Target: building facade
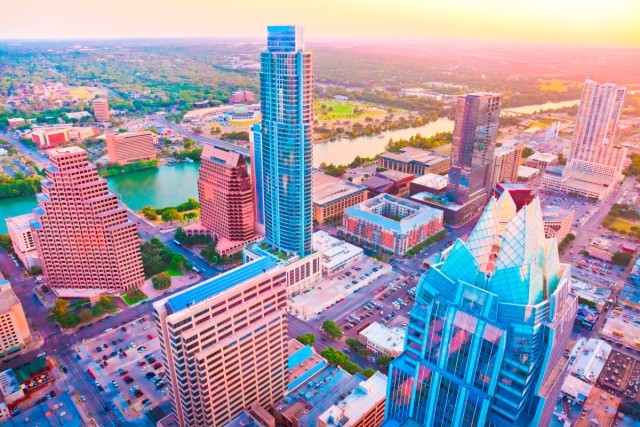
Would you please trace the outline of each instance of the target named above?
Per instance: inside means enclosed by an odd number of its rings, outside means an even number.
[[[418,176],[430,173],[439,174],[445,174],[449,171],[450,163],[450,157],[448,156],[412,147],[404,147],[397,153],[387,152],[382,154],[378,161],[379,167],[411,174]]]
[[[32,338],[26,317],[20,301],[13,290],[8,280],[0,273],[0,353],[4,355],[12,354],[22,349],[33,340]]]
[[[404,255],[411,248],[423,242],[443,228],[443,212],[408,200],[399,198],[386,194],[384,194],[346,209],[343,218],[343,224],[340,230],[342,234],[356,240],[390,252],[397,255]]]
[[[155,321],[159,332],[165,367],[171,381],[171,398],[173,410],[181,427],[224,426],[255,403],[267,409],[285,395],[288,385],[287,348],[287,275],[283,268],[275,266],[269,257],[263,257],[236,268],[153,304]]]
[[[565,209],[554,206],[545,206],[543,209],[543,216],[545,236],[547,238],[555,238],[558,243],[562,242],[567,235],[571,232],[575,216],[575,209]]]
[[[451,165],[447,193],[450,199],[459,204],[464,204],[479,198],[486,198],[491,184],[492,166],[497,135],[502,98],[500,94],[486,93],[478,93],[464,96],[457,99],[455,114],[455,124],[452,142]]]
[[[144,277],[136,224],[128,219],[126,211],[119,203],[116,195],[110,192],[104,179],[100,178],[95,167],[89,163],[85,150],[78,147],[67,147],[47,151],[52,164],[45,167],[46,179],[42,181],[42,192],[37,195],[38,207],[33,210],[35,219],[30,224],[41,265],[51,287],[58,288],[91,289],[128,291],[143,285]]]
[[[251,104],[255,102],[255,95],[250,91],[243,90],[241,91],[237,91],[233,92],[229,100],[229,104]]]
[[[97,98],[93,100],[93,105],[95,120],[99,122],[108,122],[110,119],[110,113],[109,106],[108,102],[106,98]]]
[[[525,144],[517,143],[509,146],[503,146],[495,149],[493,166],[492,171],[491,185],[492,187],[498,183],[505,182],[516,183],[518,180],[518,173],[522,152]]]
[[[328,219],[341,216],[345,209],[362,202],[367,199],[367,188],[363,186],[328,175],[316,169],[313,173],[313,215],[315,223],[322,224]]]
[[[40,265],[38,255],[30,225],[34,218],[33,212],[26,214],[6,219],[6,224],[11,240],[13,249],[17,256],[25,267],[29,268]]]
[[[202,225],[213,232],[218,238],[224,238],[231,241],[248,241],[255,236],[254,206],[251,181],[248,171],[248,166],[243,156],[237,153],[223,150],[205,143],[201,159],[198,182],[198,192],[200,205]]]
[[[47,149],[63,145],[71,140],[70,133],[70,126],[51,126],[49,127],[42,127],[34,129],[31,134],[32,141],[33,141],[39,149]]]
[[[627,149],[618,143],[618,126],[626,88],[617,86],[611,83],[601,84],[591,80],[586,80],[583,89],[568,163],[566,167],[558,172],[553,168],[548,168],[542,180],[543,188],[566,193],[574,193],[580,196],[602,200],[612,193],[614,184],[620,181]]]
[[[312,53],[304,48],[303,31],[301,27],[291,26],[269,26],[268,31],[267,50],[261,53],[261,69],[260,74],[262,118],[260,148],[255,154],[261,156],[265,232],[266,242],[283,251],[304,256],[311,252],[312,214],[312,144],[313,98]]]
[[[499,200],[491,199],[467,241],[457,240],[443,255],[441,262],[433,264],[420,280],[415,304],[411,311],[404,353],[391,363],[385,426],[416,425],[428,426],[542,426],[549,425],[561,387],[567,372],[568,361],[563,354],[568,343],[577,309],[577,298],[570,293],[570,265],[560,263],[556,240],[544,238],[542,214],[538,199],[518,212],[506,191]]]
[[[140,132],[131,132],[112,134],[107,134],[107,147],[109,162],[121,165],[125,165],[142,160],[156,160],[156,154],[154,148],[154,144],[156,140],[155,134],[149,131],[144,131]]]

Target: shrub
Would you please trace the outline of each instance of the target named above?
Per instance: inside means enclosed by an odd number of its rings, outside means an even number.
[[[154,289],[158,290],[162,290],[167,289],[171,286],[171,277],[168,273],[164,272],[162,272],[152,277],[152,282]]]

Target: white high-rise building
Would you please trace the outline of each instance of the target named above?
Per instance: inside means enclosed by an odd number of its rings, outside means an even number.
[[[618,143],[618,126],[626,88],[610,83],[600,84],[591,80],[585,80],[577,118],[568,165],[561,171],[554,168],[547,169],[542,182],[544,187],[552,190],[569,193],[573,193],[586,197],[603,199],[610,193],[615,183],[620,180],[626,154],[626,149]]]

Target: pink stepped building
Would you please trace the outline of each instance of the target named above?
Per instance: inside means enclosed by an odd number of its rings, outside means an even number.
[[[255,237],[253,196],[252,187],[247,164],[240,154],[224,150],[205,144],[202,155],[198,183],[198,190],[201,212],[201,226],[219,239],[217,248],[220,253],[232,253],[242,249],[243,244]],[[197,231],[186,227],[184,232]]]
[[[73,296],[89,296],[86,289],[126,291],[139,287],[145,282],[136,225],[128,219],[126,211],[119,203],[116,196],[108,190],[106,181],[98,176],[96,168],[88,162],[86,151],[77,147],[67,147],[47,151],[52,164],[45,168],[46,178],[42,183],[42,192],[37,196],[39,206],[33,210],[35,219],[30,223],[39,257],[50,286],[57,288],[58,295]]]

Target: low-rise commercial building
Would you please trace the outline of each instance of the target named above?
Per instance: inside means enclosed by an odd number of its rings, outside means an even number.
[[[367,188],[361,185],[355,184],[348,181],[337,178],[316,170],[313,174],[313,184],[312,188],[313,210],[314,220],[319,224],[323,224],[327,219],[334,218],[341,216],[345,209],[349,207],[362,202],[367,199]]]
[[[532,167],[521,165],[518,169],[518,182],[522,182],[526,183],[532,181],[540,175],[540,170]]]
[[[543,217],[545,233],[545,238],[550,238],[555,237],[558,243],[562,242],[564,239],[571,231],[575,215],[575,209],[565,209],[555,206],[543,206]]]
[[[390,194],[400,197],[404,197],[408,195],[411,181],[416,177],[412,174],[390,170],[380,172],[362,182],[362,185],[366,186],[368,190],[368,198],[371,198],[381,194]]]
[[[71,141],[70,132],[70,126],[48,126],[46,127],[39,127],[34,129],[31,134],[32,141],[33,141],[39,149],[47,149],[56,147]]]
[[[425,192],[436,194],[441,194],[446,191],[448,182],[448,175],[440,175],[432,173],[428,173],[417,177],[411,181],[409,194],[412,196],[418,193]]]
[[[573,425],[575,427],[613,427],[617,419],[618,406],[620,406],[622,399],[598,387],[594,387],[588,397],[583,406],[583,411],[580,416]]]
[[[361,259],[363,255],[363,249],[354,245],[333,237],[324,231],[318,231],[313,233],[313,250],[322,253],[322,268],[323,274],[331,276],[346,268]]]
[[[404,347],[406,335],[406,328],[400,327],[388,327],[378,322],[374,322],[359,333],[359,339],[367,348],[376,354],[383,354],[394,358],[398,356],[404,351]]]
[[[0,272],[0,354],[5,356],[19,351],[32,341],[31,333],[20,301],[13,290],[8,280]]]
[[[542,186],[546,189],[563,193],[575,195],[596,200],[604,200],[613,191],[616,178],[602,174],[592,173],[552,166],[548,166],[544,174],[542,180]]]
[[[449,171],[450,163],[450,157],[445,155],[433,152],[412,147],[403,147],[398,153],[386,152],[381,155],[378,161],[379,167],[415,175],[424,175],[428,173],[445,174]]]
[[[154,148],[156,141],[155,133],[147,131],[140,132],[130,132],[114,134],[108,134],[106,139],[108,155],[110,163],[116,163],[120,165],[125,165],[142,160],[151,160],[156,159],[156,154]]]
[[[26,214],[6,219],[7,228],[10,236],[13,249],[16,255],[27,269],[39,265],[39,260],[38,255],[30,225],[31,221],[35,219],[33,213]]]
[[[558,164],[558,156],[554,154],[550,153],[537,152],[526,158],[525,163],[526,166],[536,168],[542,171],[546,170],[548,166],[554,166]]]
[[[8,121],[8,126],[11,128],[16,128],[25,125],[25,119],[21,118],[10,118],[6,121]]]
[[[382,249],[397,255],[404,255],[411,248],[423,242],[443,228],[443,212],[408,200],[385,194],[346,209],[343,219],[343,225],[340,230],[345,235],[367,244],[371,245],[378,249]]]

